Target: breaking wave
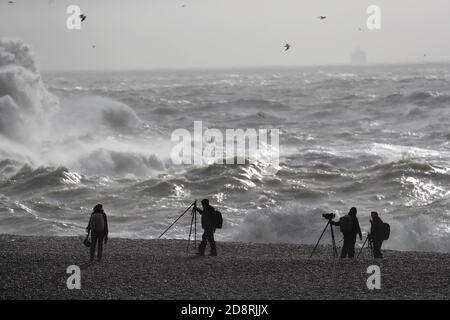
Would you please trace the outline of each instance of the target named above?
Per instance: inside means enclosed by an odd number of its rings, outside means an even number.
[[[149,175],[164,169],[163,157],[159,148],[149,148],[149,133],[145,124],[131,107],[121,102],[106,97],[85,95],[58,98],[48,91],[43,81],[30,48],[20,40],[0,40],[0,142],[2,143],[1,156],[12,161],[18,161],[30,166],[57,167],[62,165],[86,173],[117,176],[129,174],[140,175]]]

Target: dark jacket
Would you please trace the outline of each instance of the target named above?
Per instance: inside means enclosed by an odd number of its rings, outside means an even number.
[[[215,212],[215,208],[211,206],[208,206],[202,210],[198,208],[195,209],[201,214],[201,224],[203,229],[215,229],[214,218]]]
[[[378,217],[376,218],[375,218],[370,221],[371,225],[371,231],[370,233],[373,240],[378,241],[382,241],[383,239],[383,221]]]
[[[104,222],[104,234],[106,238],[108,235],[108,225],[106,213],[102,210],[101,212],[95,213],[96,212],[91,213],[91,217],[90,219],[87,227],[86,230],[89,231],[91,230],[91,219],[93,214],[101,214],[103,216]]]
[[[358,219],[356,216],[350,215],[352,219],[352,231],[348,233],[351,234],[359,235],[360,238],[362,238],[362,234]],[[339,226],[340,225],[339,221],[335,222],[336,221],[331,221],[331,224],[335,226]]]
[[[359,235],[360,238],[362,238],[362,234],[361,229],[360,227],[358,218],[356,216],[352,216],[353,222],[353,229],[352,233],[354,233],[358,235]]]

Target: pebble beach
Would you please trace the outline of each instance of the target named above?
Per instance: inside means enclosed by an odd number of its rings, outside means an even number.
[[[384,251],[385,258],[381,260],[372,259],[366,251],[356,260],[333,260],[331,248],[327,246],[319,247],[313,257],[309,258],[313,246],[306,245],[218,242],[218,257],[197,256],[191,243],[191,250],[187,251],[187,240],[144,240],[113,238],[104,247],[104,260],[88,264],[88,249],[82,245],[83,237],[51,237],[0,235],[0,299],[142,299],[205,299],[209,300],[224,299],[282,299],[450,299],[450,255],[439,253]],[[369,290],[366,284],[368,277],[367,268],[372,265],[380,266],[381,273],[381,290]],[[81,289],[68,290],[66,282],[69,276],[66,268],[72,265],[80,266],[81,273]]]

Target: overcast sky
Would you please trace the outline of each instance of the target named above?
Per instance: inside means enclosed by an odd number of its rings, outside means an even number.
[[[349,52],[360,46],[366,52],[370,62],[450,61],[450,0],[223,0],[14,0],[15,4],[8,4],[8,0],[0,0],[0,36],[20,38],[32,45],[38,55],[41,68],[49,70],[85,69],[133,69],[215,67],[275,66],[349,63]],[[79,31],[68,30],[66,26],[66,7],[71,4],[78,4],[87,18]],[[371,31],[366,28],[366,8],[372,4],[380,5],[382,12],[382,30]],[[284,43],[292,44],[292,48],[284,53]],[[318,20],[319,15],[327,15],[327,20]]]

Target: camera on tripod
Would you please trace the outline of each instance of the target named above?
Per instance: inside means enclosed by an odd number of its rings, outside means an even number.
[[[325,219],[330,220],[334,219],[336,216],[336,214],[332,213],[328,213],[326,214],[322,214],[322,215]]]
[[[335,239],[333,228],[333,224],[337,225],[336,224],[336,223],[332,221],[336,216],[336,214],[334,213],[325,213],[327,214],[322,214],[323,217],[328,220],[328,221],[325,227],[309,257],[310,258],[312,257],[318,246],[322,238],[328,227],[330,228],[331,238],[332,241],[333,257],[337,259],[338,255]]]

